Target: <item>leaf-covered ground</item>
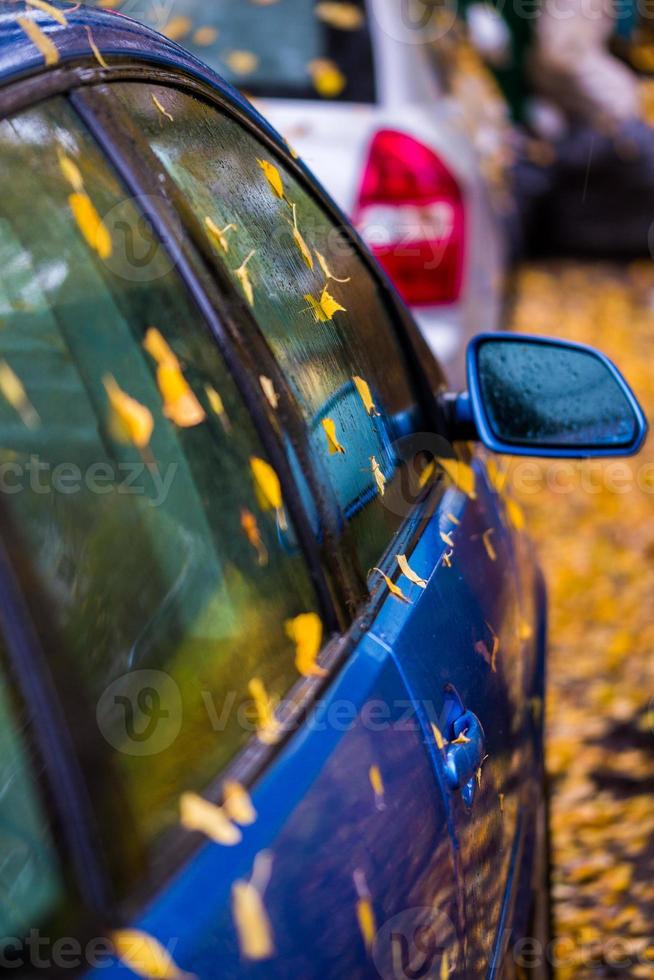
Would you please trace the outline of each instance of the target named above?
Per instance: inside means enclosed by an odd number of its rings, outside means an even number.
[[[560,979],[594,977],[654,977],[654,439],[651,435],[641,456],[629,460],[578,464],[512,463],[512,484],[527,512],[530,531],[537,543],[550,594],[550,641],[547,713],[548,765],[553,793],[552,808],[556,977]],[[654,420],[654,265],[650,262],[625,267],[566,263],[529,265],[518,275],[513,323],[516,330],[554,335],[596,345],[610,355],[625,373],[650,417]]]

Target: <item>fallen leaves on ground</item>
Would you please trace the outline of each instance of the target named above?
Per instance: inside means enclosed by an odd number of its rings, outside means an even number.
[[[512,461],[508,481],[525,508],[529,533],[536,540],[549,588],[550,614],[547,720],[547,763],[552,785],[553,875],[554,917],[560,963],[556,972],[558,980],[583,977],[654,977],[654,884],[652,875],[654,854],[654,523],[654,440],[651,435],[641,455],[633,459],[574,463],[563,472],[560,462]],[[626,267],[572,263],[531,265],[519,274],[513,325],[519,331],[554,335],[596,346],[613,358],[627,377],[651,419],[654,415],[654,266],[643,262]]]

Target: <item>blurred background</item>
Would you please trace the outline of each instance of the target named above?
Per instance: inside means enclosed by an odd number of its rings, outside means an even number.
[[[599,346],[623,369],[648,413],[654,418],[654,230],[654,13],[642,0],[461,0],[457,4],[427,0],[98,0],[97,5],[141,19],[208,62],[261,109],[349,215],[396,284],[455,385],[464,383],[464,350],[470,335],[503,328],[554,335]],[[654,449],[651,439],[636,460],[602,463],[504,461],[504,480],[522,503],[546,573],[551,597],[550,654],[546,715],[553,816],[554,953],[558,977],[654,977],[654,752]]]

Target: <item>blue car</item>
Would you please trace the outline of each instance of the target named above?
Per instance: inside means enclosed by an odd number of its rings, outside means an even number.
[[[501,488],[503,470],[492,453],[571,457],[636,453],[647,430],[642,411],[615,367],[593,350],[546,339],[497,334],[478,337],[468,350],[468,392],[452,392],[393,288],[349,225],[294,154],[245,99],[179,47],[116,13],[36,0],[0,3],[0,509],[0,962],[16,976],[264,978],[472,978],[547,974],[547,831],[542,732],[547,604],[519,505]]]

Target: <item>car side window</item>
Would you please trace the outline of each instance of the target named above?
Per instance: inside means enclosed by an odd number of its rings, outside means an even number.
[[[178,826],[180,793],[203,790],[256,732],[263,743],[276,739],[270,709],[313,664],[297,658],[298,639],[310,635],[309,653],[320,648],[321,624],[308,569],[297,545],[280,484],[214,340],[170,260],[73,111],[56,100],[0,123],[0,150],[10,191],[0,202],[0,472],[4,515],[20,543],[17,558],[31,608],[69,714],[87,771],[103,766],[110,775],[95,794],[112,847],[141,869],[169,829]],[[96,741],[79,735],[81,715],[91,719]],[[40,886],[45,898],[49,885],[45,876]]]
[[[319,478],[326,472],[345,519],[350,523],[362,573],[377,565],[400,526],[407,509],[397,505],[408,475],[398,455],[398,440],[417,428],[417,408],[404,358],[377,285],[353,245],[305,187],[248,129],[200,99],[175,89],[132,83],[112,85],[112,92],[122,102],[203,226],[218,262],[224,263],[294,392],[320,462]]]

